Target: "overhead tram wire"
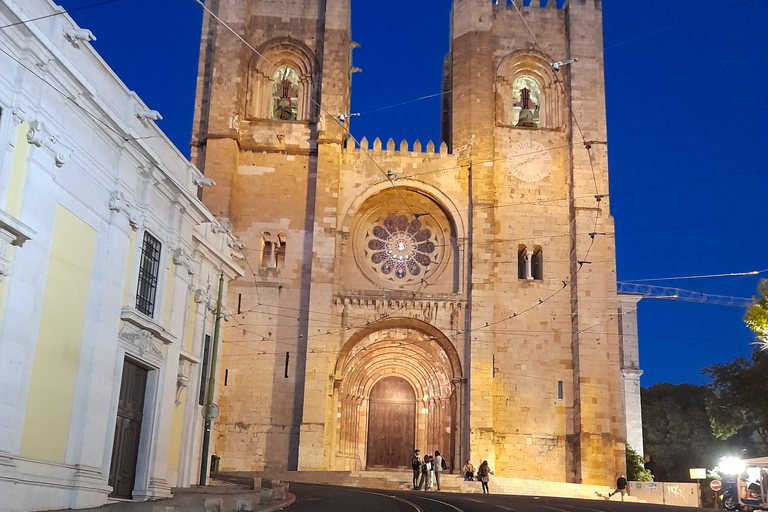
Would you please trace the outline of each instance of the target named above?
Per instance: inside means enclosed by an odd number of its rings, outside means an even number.
[[[763,269],[765,270],[744,272],[728,273],[703,275],[691,276],[684,276],[660,278],[636,279],[631,279],[627,282],[635,283],[659,281],[683,280],[698,279],[705,279],[714,278],[729,277],[752,276],[768,272],[768,269]]]
[[[683,126],[687,126],[693,124],[699,124],[705,121],[722,117],[720,113],[716,115],[705,116],[690,120],[650,130],[641,131],[618,137],[612,137],[604,141],[586,141],[591,145],[610,145],[621,141],[630,140],[644,135],[648,135],[658,133]],[[520,156],[531,155],[543,153],[558,149],[582,146],[586,142],[574,142],[571,143],[548,147],[543,149],[526,153],[521,153]],[[402,175],[402,178],[410,178],[454,170],[459,170],[462,166],[451,166],[429,171]],[[768,102],[764,102],[739,108],[734,109],[733,112],[747,112],[766,107],[768,106]],[[501,157],[478,162],[478,164],[485,164],[508,160],[508,157]]]
[[[636,41],[654,35],[673,29],[680,24],[678,22],[640,35],[627,40],[621,41],[605,47],[604,50],[610,50]],[[707,12],[700,13],[699,19],[705,19],[714,14],[721,18],[723,12],[728,12],[747,4],[762,0],[743,0],[745,1],[728,6],[720,6],[716,9],[712,9]],[[686,26],[690,26],[691,19],[689,18],[685,20]]]
[[[20,21],[2,26],[0,26],[0,30],[2,30],[20,25],[24,25],[53,17],[71,13],[88,9],[108,4],[117,2],[122,0],[105,0],[100,2],[95,3],[58,12],[25,20]]]

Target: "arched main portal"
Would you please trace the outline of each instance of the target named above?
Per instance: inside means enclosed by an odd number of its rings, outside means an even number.
[[[428,454],[439,449],[451,463],[456,451],[456,437],[458,416],[457,395],[461,374],[457,352],[449,340],[432,326],[415,319],[389,319],[367,327],[350,339],[341,352],[336,369],[336,434],[335,467],[339,469],[371,469],[389,467],[408,468],[414,447]],[[406,385],[415,396],[410,406],[406,406],[408,394]],[[382,435],[381,428],[387,428],[393,431],[391,436]],[[406,416],[406,407],[414,407],[413,417]],[[408,436],[412,431],[410,443],[402,438]]]

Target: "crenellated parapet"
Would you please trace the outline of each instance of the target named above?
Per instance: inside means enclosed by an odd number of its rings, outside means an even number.
[[[393,139],[389,139],[385,144],[377,137],[371,145],[365,136],[359,142],[351,138],[347,142],[342,155],[342,167],[353,169],[360,176],[367,176],[373,180],[380,180],[382,176],[382,169],[389,173],[388,178],[396,180],[400,178],[416,176],[423,177],[427,181],[438,180],[447,175],[453,176],[461,170],[456,156],[450,153],[446,144],[442,143],[438,149],[431,140],[424,146],[417,139],[412,145],[404,140],[397,145]]]
[[[385,146],[382,145],[382,141],[377,137],[371,146],[365,136],[359,142],[352,138],[348,139],[345,149],[348,151],[353,151],[357,150],[363,152],[370,151],[378,153],[382,152],[391,153],[399,152],[403,155],[412,156],[416,156],[420,155],[429,156],[450,157],[446,142],[442,142],[437,153],[435,145],[431,139],[424,148],[420,141],[416,140],[412,146],[412,151],[409,151],[409,144],[404,138],[397,147],[394,140],[390,138]]]

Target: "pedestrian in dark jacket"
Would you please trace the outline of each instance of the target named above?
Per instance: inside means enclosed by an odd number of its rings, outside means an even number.
[[[627,482],[625,475],[622,474],[617,478],[616,489],[608,494],[608,498],[617,493],[621,493],[622,497],[622,502],[625,494],[626,494]]]
[[[419,488],[419,481],[421,474],[421,466],[422,464],[420,456],[420,452],[417,448],[414,452],[412,459],[413,481],[412,489],[415,490]]]

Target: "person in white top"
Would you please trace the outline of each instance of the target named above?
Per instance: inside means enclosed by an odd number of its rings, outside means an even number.
[[[437,491],[441,491],[441,473],[443,469],[444,460],[441,455],[439,451],[435,451],[435,456],[434,456],[432,465],[433,467],[437,489]]]

